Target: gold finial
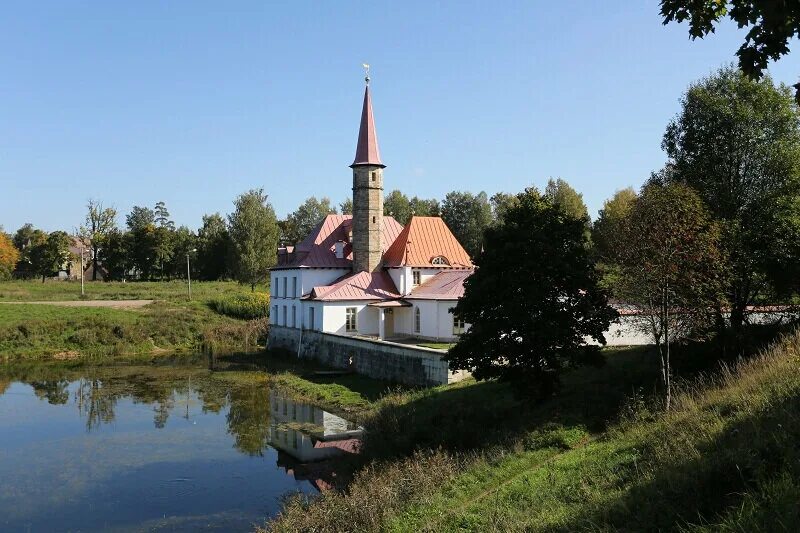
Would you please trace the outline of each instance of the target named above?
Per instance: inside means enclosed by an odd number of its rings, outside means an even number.
[[[368,86],[370,79],[369,73],[370,65],[366,63],[362,63],[362,65],[365,70],[365,81]]]

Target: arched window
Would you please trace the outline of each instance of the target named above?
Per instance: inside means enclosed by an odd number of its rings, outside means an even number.
[[[449,266],[450,264],[448,260],[443,256],[435,256],[430,262],[434,265],[444,265]]]
[[[420,333],[421,331],[421,315],[420,308],[416,306],[414,313],[414,332],[416,333]]]

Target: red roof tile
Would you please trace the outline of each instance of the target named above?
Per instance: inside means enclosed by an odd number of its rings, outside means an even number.
[[[400,234],[384,255],[384,265],[388,267],[401,266],[424,267],[447,267],[447,265],[434,265],[431,261],[436,257],[443,256],[452,268],[472,268],[470,257],[440,217],[424,217],[414,216]]]
[[[361,272],[355,274],[349,274],[339,279],[331,285],[314,287],[310,295],[310,299],[323,301],[366,300],[380,300],[401,298],[390,276],[384,272]]]
[[[377,165],[384,166],[381,161],[379,152],[377,136],[372,108],[369,85],[367,85],[365,90],[363,106],[356,153],[354,161],[351,166],[362,165]]]
[[[351,226],[352,215],[330,214],[301,242],[295,246],[291,258],[284,263],[279,264],[278,268],[318,267],[323,268],[352,268],[352,246],[348,241],[348,236]],[[401,232],[403,228],[395,219],[389,216],[383,216],[382,248],[385,252]],[[343,258],[337,258],[335,252],[335,243],[339,241],[344,241]]]
[[[418,286],[408,295],[404,298],[411,299],[452,300],[461,298],[464,294],[464,280],[472,274],[473,270],[444,270]]]

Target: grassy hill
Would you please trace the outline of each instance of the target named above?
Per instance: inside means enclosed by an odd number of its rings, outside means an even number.
[[[297,497],[267,529],[274,531],[488,531],[800,531],[800,332],[787,335],[755,357],[682,382],[671,412],[664,412],[658,400],[658,370],[654,355],[643,349],[611,351],[606,367],[582,369],[567,375],[560,395],[536,407],[517,401],[502,384],[472,382],[425,391],[392,394],[378,401],[367,423],[370,432],[361,455],[352,466],[354,474],[345,492],[327,492],[311,503]]]

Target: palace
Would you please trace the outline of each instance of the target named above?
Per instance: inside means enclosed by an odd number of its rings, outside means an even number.
[[[441,218],[413,216],[405,228],[390,216],[384,216],[384,165],[380,157],[368,77],[367,78],[355,158],[352,164],[353,215],[330,214],[299,244],[279,248],[277,266],[271,270],[271,325],[285,328],[387,340],[414,338],[441,341],[454,341],[467,326],[450,312],[464,292],[463,282],[474,270],[469,256]]]

